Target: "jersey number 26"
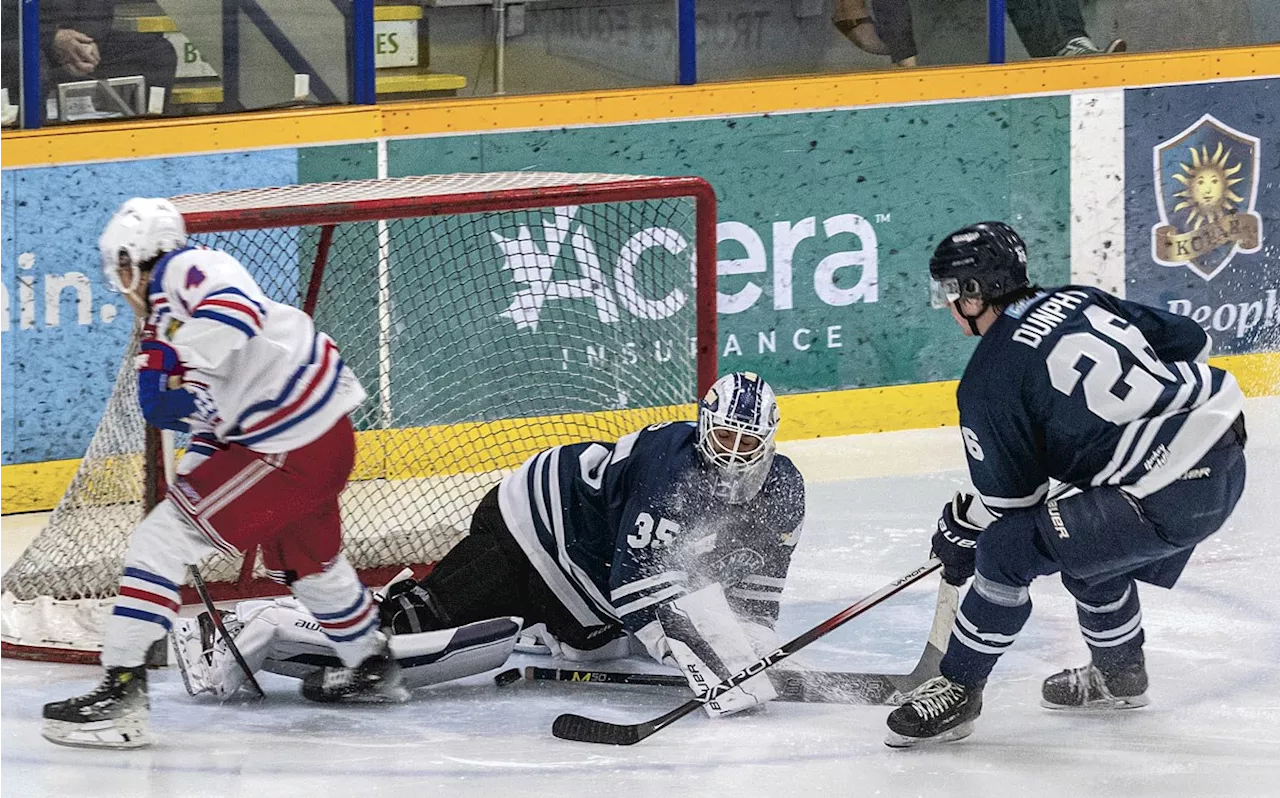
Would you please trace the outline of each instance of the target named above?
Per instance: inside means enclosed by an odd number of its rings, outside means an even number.
[[[1096,305],[1085,308],[1084,313],[1095,332],[1078,332],[1065,335],[1055,344],[1046,361],[1053,387],[1069,397],[1083,376],[1083,396],[1088,409],[1097,416],[1114,424],[1123,425],[1142,417],[1154,406],[1168,384],[1176,384],[1183,380],[1160,361],[1138,327]],[[1124,349],[1138,361],[1123,371],[1120,354]],[[1079,367],[1082,358],[1092,362],[1092,367],[1083,374]]]

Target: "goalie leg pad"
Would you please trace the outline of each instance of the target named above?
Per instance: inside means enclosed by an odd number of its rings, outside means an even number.
[[[391,636],[389,642],[390,651],[400,668],[404,686],[410,689],[432,685],[482,673],[502,666],[511,654],[520,631],[521,618],[511,617],[484,620],[451,629]],[[320,649],[314,644],[318,635],[307,636],[304,627],[282,623],[274,648],[275,655],[264,663],[264,670],[300,678],[324,667],[337,668],[342,664],[331,650]]]

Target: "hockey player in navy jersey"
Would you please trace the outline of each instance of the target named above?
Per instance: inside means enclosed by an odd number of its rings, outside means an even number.
[[[1025,243],[1009,225],[988,221],[958,230],[939,243],[930,262],[932,304],[949,308],[964,335],[981,336],[956,392],[962,433],[975,494],[960,493],[944,508],[932,543],[947,580],[957,585],[975,579],[960,607],[939,676],[923,685],[889,716],[887,745],[901,747],[966,738],[981,710],[983,688],[1000,655],[1012,645],[1032,610],[1028,587],[1036,577],[1060,572],[1064,586],[1075,597],[1080,628],[1091,654],[1091,663],[1046,678],[1041,703],[1052,710],[1101,710],[1140,707],[1148,702],[1138,581],[1171,588],[1198,544],[1221,527],[1235,507],[1245,485],[1243,394],[1231,374],[1205,364],[1212,341],[1193,320],[1129,302],[1092,287],[1037,288],[1028,282]],[[1065,492],[1050,489],[1050,479],[1063,483]]]
[[[194,435],[167,497],[148,514],[130,535],[118,597],[105,623],[101,660],[106,672],[101,686],[84,695],[44,705],[44,737],[56,743],[83,747],[132,748],[150,744],[145,652],[170,629],[178,610],[185,567],[215,552],[234,554],[260,546],[270,575],[284,583],[310,612],[337,659],[348,667],[304,682],[304,692],[364,700],[401,701],[408,696],[379,627],[377,607],[342,552],[339,498],[355,461],[355,436],[348,414],[367,396],[332,342],[303,311],[269,300],[243,266],[226,252],[188,246],[183,218],[168,200],[139,198],[126,202],[107,224],[99,243],[107,284],[122,294],[145,324],[138,361],[138,396],[144,418],[153,426]]]
[[[697,692],[757,660],[753,640],[768,644],[789,564],[804,518],[804,483],[790,459],[775,452],[778,411],[772,389],[754,373],[734,373],[719,379],[699,404],[697,422],[655,424],[611,443],[580,443],[555,447],[538,453],[486,495],[474,512],[469,535],[458,543],[421,582],[395,585],[382,605],[384,620],[398,633],[414,633],[503,616],[522,616],[527,628],[543,625],[560,656],[581,660],[626,656],[634,639],[657,661],[679,666]],[[774,697],[768,679],[753,679],[707,707],[710,715],[728,714]]]

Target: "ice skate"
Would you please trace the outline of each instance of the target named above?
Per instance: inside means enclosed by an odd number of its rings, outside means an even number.
[[[1050,709],[1087,711],[1129,709],[1145,706],[1149,702],[1146,693],[1148,681],[1143,660],[1105,674],[1093,663],[1081,667],[1064,670],[1045,679],[1042,688],[1042,706]]]
[[[309,700],[325,703],[398,703],[408,700],[408,691],[403,685],[399,666],[388,654],[385,648],[382,652],[370,656],[354,668],[324,668],[309,675],[303,680],[302,695]]]
[[[101,684],[91,692],[62,701],[45,704],[43,708],[44,725],[41,733],[46,739],[57,744],[77,747],[122,749],[144,747],[152,743],[148,732],[149,704],[145,665],[133,668],[117,667],[108,669]]]
[[[908,695],[905,703],[890,714],[887,721],[890,732],[884,742],[891,748],[902,748],[960,740],[972,734],[974,720],[980,715],[982,703],[982,687],[969,688],[951,681],[943,675],[930,680]]]

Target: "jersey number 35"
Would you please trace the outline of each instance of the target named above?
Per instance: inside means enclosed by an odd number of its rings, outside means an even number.
[[[627,541],[630,547],[640,549],[653,545],[662,546],[670,545],[674,540],[674,536],[679,533],[679,526],[675,522],[662,518],[657,519],[656,524],[654,517],[645,511],[636,516],[635,531],[627,535]]]

